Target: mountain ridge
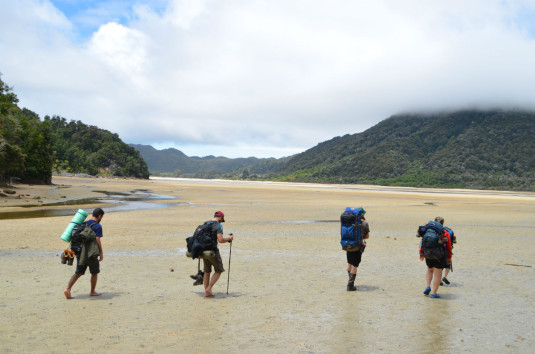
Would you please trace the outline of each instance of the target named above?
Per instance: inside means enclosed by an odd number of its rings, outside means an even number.
[[[182,175],[190,177],[212,178],[216,177],[305,182],[391,185],[396,186],[521,190],[535,191],[535,112],[521,110],[496,110],[465,110],[435,113],[401,114],[391,116],[363,132],[334,137],[300,153],[280,159],[271,158],[267,159],[249,158],[230,159],[225,157],[188,157],[177,149],[166,149],[181,157],[182,162],[174,161],[176,167]],[[140,150],[151,171],[153,164],[152,158]],[[150,147],[149,151],[158,154],[158,150]]]

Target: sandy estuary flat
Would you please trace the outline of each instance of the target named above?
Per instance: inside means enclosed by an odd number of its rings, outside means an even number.
[[[328,185],[174,179],[131,180],[94,178],[54,177],[52,186],[13,186],[17,196],[0,197],[0,319],[0,352],[5,353],[333,353],[533,353],[535,346],[535,193],[398,188],[346,185]],[[72,290],[73,300],[66,300],[63,291],[75,267],[61,264],[59,254],[69,245],[58,238],[79,208],[89,212],[97,205],[108,211],[102,222],[104,255],[97,288],[104,295],[90,298],[89,274],[81,277]],[[193,286],[190,274],[197,273],[197,261],[185,256],[186,239],[199,224],[211,218],[217,209],[225,212],[224,232],[234,232],[230,266],[214,288],[214,298],[205,298],[202,286]],[[417,226],[442,215],[457,236],[449,285],[440,286],[440,300],[424,296],[426,266],[418,258]],[[345,254],[339,246],[339,216],[346,206],[363,206],[372,232],[356,279],[357,292],[346,292],[347,278]],[[229,266],[229,243],[219,245],[226,270]],[[115,196],[141,195],[142,199],[128,201]]]

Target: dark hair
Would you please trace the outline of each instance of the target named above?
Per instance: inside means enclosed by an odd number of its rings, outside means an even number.
[[[92,213],[93,217],[98,217],[105,214],[106,213],[102,210],[104,209],[99,208],[95,208]]]

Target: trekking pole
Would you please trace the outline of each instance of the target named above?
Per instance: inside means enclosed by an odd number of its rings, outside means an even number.
[[[230,272],[231,258],[232,242],[233,241],[229,241],[230,245],[229,256],[229,263],[228,270],[227,287],[227,296],[228,294],[229,286]]]

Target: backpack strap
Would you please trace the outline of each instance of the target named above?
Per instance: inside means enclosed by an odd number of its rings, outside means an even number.
[[[356,243],[357,245],[361,245],[362,243],[362,239],[360,234],[361,232],[361,227],[362,221],[361,217],[360,212],[356,215],[355,226],[355,231]]]

